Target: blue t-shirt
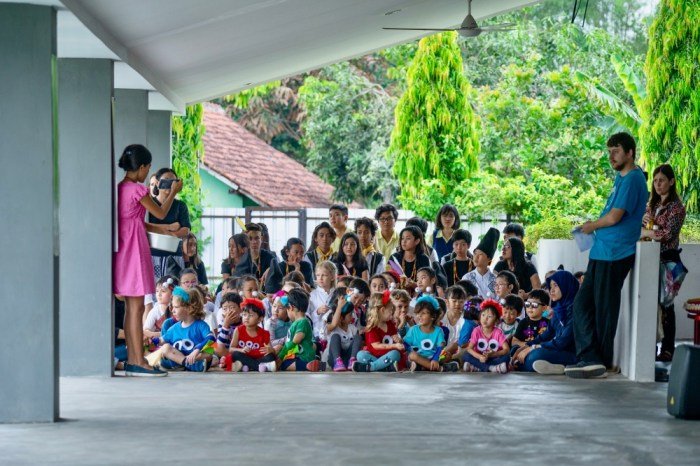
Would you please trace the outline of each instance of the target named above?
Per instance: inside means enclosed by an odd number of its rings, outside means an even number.
[[[178,322],[167,329],[167,331],[162,336],[163,341],[170,344],[176,349],[185,355],[189,355],[194,349],[202,349],[207,342],[215,340],[208,324],[202,320],[195,320],[192,324],[184,328],[182,326],[182,322]]]
[[[637,167],[622,177],[618,172],[615,179],[612,191],[601,214],[601,218],[614,208],[619,208],[625,211],[621,220],[615,225],[596,230],[594,243],[589,255],[589,259],[608,261],[616,261],[633,255],[636,251],[636,243],[640,237],[642,218],[645,212],[648,195],[647,184],[642,170]]]
[[[419,325],[413,325],[407,332],[404,338],[404,342],[411,347],[411,351],[415,351],[421,356],[432,359],[439,347],[445,347],[445,340],[444,333],[441,327],[435,327],[431,334],[427,334],[422,332]]]

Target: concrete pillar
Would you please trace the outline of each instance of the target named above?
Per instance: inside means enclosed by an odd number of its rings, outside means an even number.
[[[112,123],[113,61],[105,59],[62,58],[58,60],[59,168],[61,174],[59,220],[61,257],[60,272],[60,361],[61,375],[112,375],[113,362],[112,263],[112,196],[113,188]]]
[[[655,242],[637,242],[635,264],[628,277],[623,288],[620,315],[615,343],[615,353],[623,375],[634,381],[641,382],[653,382],[655,378],[656,332],[657,326],[659,269],[660,245]]]
[[[171,167],[171,112],[160,110],[148,110],[147,146],[153,155],[152,172],[164,167]]]
[[[58,190],[55,97],[56,12],[52,7],[22,4],[0,3],[0,133],[0,158],[2,165],[0,172],[0,199],[3,199],[0,234],[0,242],[3,246],[3,261],[9,269],[0,283],[0,319],[0,340],[6,350],[0,358],[0,422],[53,422],[59,417],[58,388],[58,279],[59,259],[57,214]]]
[[[131,144],[141,144],[148,147],[148,91],[143,90],[125,89],[114,89],[114,120],[113,124],[114,136],[114,162],[115,166],[125,147]],[[123,177],[124,173],[120,170],[115,170],[115,181],[120,181]]]

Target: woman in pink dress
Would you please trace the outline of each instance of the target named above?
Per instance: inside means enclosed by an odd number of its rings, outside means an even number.
[[[143,145],[131,145],[126,147],[117,165],[126,172],[124,179],[118,185],[118,250],[114,256],[114,294],[123,296],[126,304],[126,311],[124,328],[128,355],[126,369],[126,376],[164,376],[168,373],[152,368],[147,362],[143,353],[143,339],[142,318],[144,310],[144,296],[155,292],[155,283],[149,243],[146,233],[145,218],[146,210],[159,219],[166,217],[176,195],[182,188],[182,183],[179,179],[173,183],[169,196],[160,206],[153,201],[144,183],[150,170],[152,157],[150,152]]]

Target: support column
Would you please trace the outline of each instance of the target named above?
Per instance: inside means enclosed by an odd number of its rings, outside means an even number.
[[[113,124],[114,132],[114,162],[115,166],[125,147],[131,144],[141,144],[148,147],[148,91],[143,90],[123,89],[114,89],[114,120]],[[124,173],[120,169],[115,171],[115,180],[120,181],[123,177]]]
[[[160,110],[148,110],[148,123],[147,146],[153,155],[152,172],[154,172],[161,168],[167,167],[171,167],[171,112]]]
[[[59,168],[61,174],[59,220],[61,252],[60,277],[60,361],[61,375],[111,375],[113,364],[112,253],[112,192],[113,188],[112,121],[113,61],[105,59],[62,58],[58,60]]]
[[[655,378],[656,333],[657,325],[659,269],[660,245],[656,242],[637,242],[635,264],[628,277],[622,292],[620,315],[615,343],[615,353],[623,375],[634,381],[641,382],[653,382]]]
[[[58,191],[55,96],[56,12],[52,7],[22,4],[0,3],[0,122],[2,134],[0,138],[0,197],[3,201],[0,242],[3,246],[3,261],[9,268],[5,278],[0,281],[0,319],[0,340],[6,350],[0,360],[0,422],[53,422],[59,418],[58,385],[58,277],[59,261],[57,213]]]

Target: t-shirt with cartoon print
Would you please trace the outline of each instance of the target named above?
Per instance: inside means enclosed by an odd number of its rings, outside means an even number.
[[[503,348],[503,344],[507,339],[503,332],[500,328],[496,327],[492,331],[490,337],[485,335],[482,327],[478,325],[472,332],[470,340],[474,350],[480,354],[482,354],[487,350],[494,352]]]
[[[248,356],[254,359],[258,359],[263,357],[262,348],[270,343],[270,335],[268,331],[260,327],[256,329],[257,333],[255,337],[254,337],[249,334],[245,325],[239,325],[236,329],[238,333],[238,349],[249,348]]]

